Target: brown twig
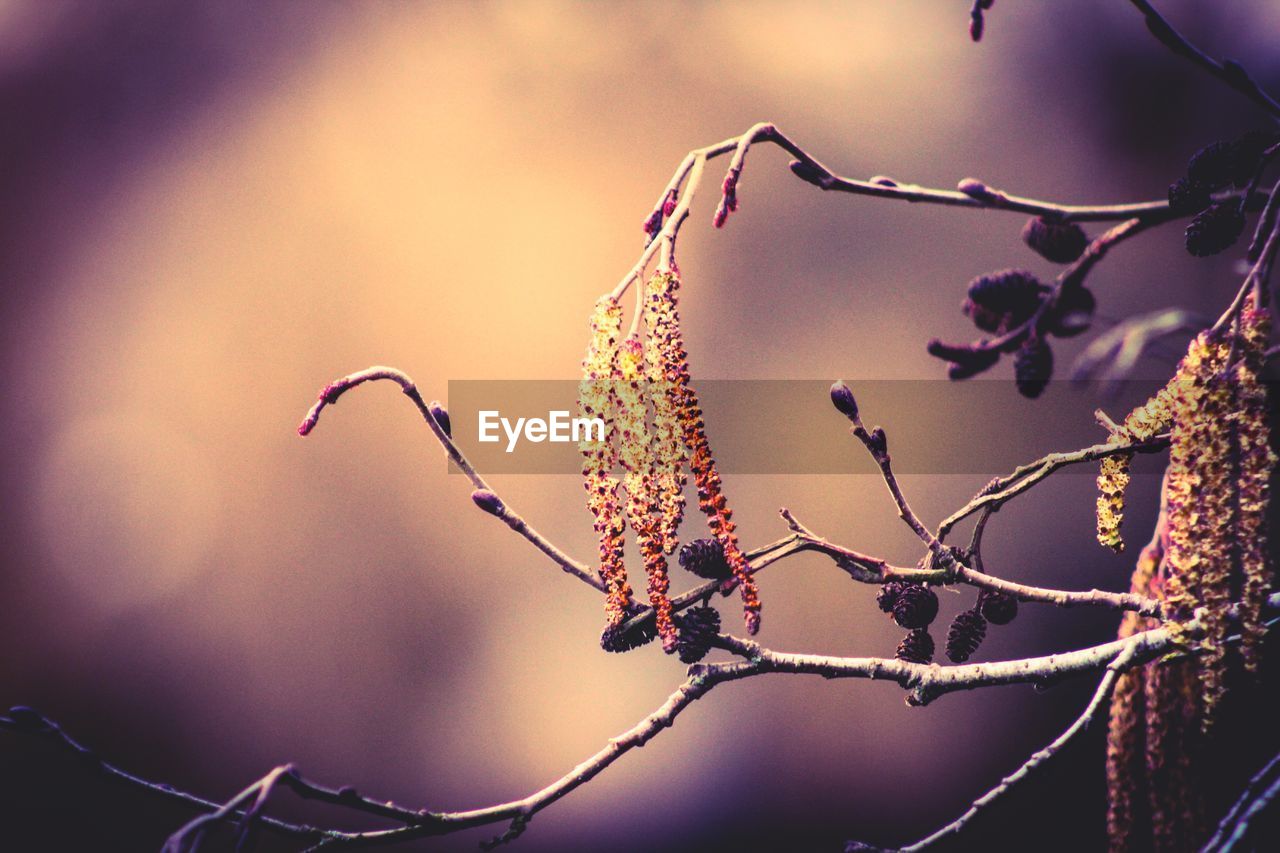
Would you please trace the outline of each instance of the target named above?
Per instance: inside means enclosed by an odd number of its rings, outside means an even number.
[[[1193,45],[1183,36],[1146,0],[1130,0],[1144,16],[1148,28],[1158,40],[1176,54],[1182,56],[1250,99],[1274,117],[1280,118],[1280,104],[1260,87],[1241,65],[1231,60],[1217,61]]]
[[[415,405],[452,462],[468,479],[476,491],[488,493],[494,499],[484,508],[549,557],[565,571],[601,592],[605,592],[605,585],[596,571],[569,556],[543,536],[505,503],[477,471],[453,440],[450,433],[436,417],[423,399],[412,379],[401,370],[384,366],[374,366],[341,378],[324,387],[298,428],[299,435],[306,436],[315,428],[324,409],[334,404],[348,391],[368,381],[388,380],[396,383]]]

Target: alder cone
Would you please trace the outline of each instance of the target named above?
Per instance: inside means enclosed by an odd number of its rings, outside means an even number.
[[[927,629],[919,628],[909,632],[898,645],[894,656],[900,660],[913,663],[927,664],[931,662],[935,651],[935,643]]]
[[[962,663],[968,660],[978,648],[985,637],[987,626],[986,620],[977,609],[963,611],[957,615],[949,629],[946,644],[946,654],[953,663]]]
[[[914,629],[927,627],[935,618],[938,610],[938,600],[936,595],[931,589],[919,584],[908,584],[901,591],[893,606],[893,619],[903,628]]]
[[[1185,245],[1188,252],[1195,257],[1205,257],[1220,253],[1234,245],[1239,238],[1245,226],[1245,217],[1237,201],[1227,201],[1211,205],[1196,216],[1187,227],[1185,233]]]
[[[600,643],[603,650],[612,653],[620,653],[629,651],[652,642],[657,636],[656,624],[652,619],[645,622],[629,630],[624,630],[622,625],[610,625],[606,627],[601,636]]]
[[[1052,374],[1053,366],[1053,355],[1048,343],[1038,336],[1033,336],[1027,340],[1014,356],[1014,367],[1016,387],[1023,396],[1032,399],[1038,398],[1047,386]]]
[[[1049,261],[1060,264],[1069,264],[1080,257],[1088,243],[1088,237],[1082,228],[1074,222],[1057,222],[1039,216],[1030,218],[1022,230],[1022,239],[1033,250]]]
[[[895,605],[903,590],[908,585],[900,581],[890,581],[881,585],[876,596],[876,602],[882,612],[889,613],[893,612]]]
[[[721,624],[720,616],[717,610],[709,606],[694,607],[675,617],[675,622],[679,632],[677,643],[678,656],[683,663],[690,664],[698,662],[710,652],[712,640],[719,633]]]
[[[712,580],[726,580],[732,576],[732,569],[725,559],[723,547],[720,542],[714,539],[705,538],[692,541],[682,547],[678,556],[678,561],[683,568],[699,577]]]
[[[985,590],[981,597],[980,608],[982,616],[990,623],[996,625],[1004,625],[1010,623],[1016,618],[1018,610],[1018,600],[1011,595],[1003,592],[992,590]]]

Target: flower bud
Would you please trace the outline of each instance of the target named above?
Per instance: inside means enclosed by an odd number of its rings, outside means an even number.
[[[437,401],[432,401],[428,407],[431,414],[446,436],[452,437],[450,417],[446,409]]]
[[[476,489],[471,496],[473,501],[479,508],[488,513],[496,516],[500,516],[504,510],[504,506],[500,498],[494,493],[487,489]]]
[[[839,380],[831,385],[830,392],[831,400],[835,408],[851,420],[856,420],[858,416],[858,406],[851,390],[843,381]]]

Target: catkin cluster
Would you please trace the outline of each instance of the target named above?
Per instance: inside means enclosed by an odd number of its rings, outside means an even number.
[[[1122,673],[1112,697],[1107,749],[1108,825],[1112,850],[1196,850],[1207,830],[1203,769],[1210,760],[1209,727],[1226,691],[1228,636],[1241,634],[1245,671],[1256,671],[1263,632],[1262,610],[1273,586],[1265,523],[1269,477],[1277,459],[1270,448],[1261,371],[1271,320],[1249,300],[1242,309],[1233,347],[1229,336],[1204,334],[1193,341],[1173,380],[1153,401],[1129,417],[1141,429],[1171,429],[1165,512],[1157,536],[1141,553],[1130,585],[1133,593],[1162,601],[1170,628],[1184,644],[1198,648],[1198,657],[1160,661]],[[1120,626],[1121,639],[1156,626],[1155,620],[1128,612]],[[1193,638],[1186,627],[1193,618],[1201,629]]]
[[[679,546],[677,531],[685,513],[686,468],[693,472],[701,510],[705,513],[719,553],[740,587],[748,633],[758,631],[760,602],[750,567],[738,544],[730,509],[727,505],[696,394],[691,385],[687,355],[679,325],[678,298],[679,278],[666,270],[653,276],[644,287],[637,332],[621,340],[621,308],[610,296],[597,303],[580,392],[580,408],[584,415],[606,419],[606,442],[583,444],[585,485],[600,541],[601,573],[607,588],[606,614],[610,628],[617,628],[629,614],[631,592],[622,558],[625,526],[634,532],[648,580],[648,590],[658,635],[669,653],[679,649],[681,625],[669,598],[668,558]],[[618,499],[619,485],[626,492],[625,504]],[[613,473],[621,465],[621,481]]]

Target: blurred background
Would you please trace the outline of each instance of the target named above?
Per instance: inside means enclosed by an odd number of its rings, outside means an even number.
[[[113,763],[221,801],[285,760],[315,779],[430,809],[467,809],[523,796],[556,778],[663,702],[685,669],[653,647],[618,657],[599,651],[599,598],[473,507],[418,417],[392,387],[365,387],[344,400],[306,442],[293,429],[325,381],[378,362],[408,370],[430,400],[452,380],[574,378],[592,303],[635,262],[647,213],[684,153],[769,119],[841,173],[949,187],[969,175],[1018,193],[1076,203],[1158,199],[1199,146],[1260,125],[1251,106],[1156,44],[1127,3],[996,4],[980,46],[967,38],[967,2],[835,3],[96,3],[2,0],[0,13],[0,327],[4,391],[0,399],[0,703],[34,705]],[[839,849],[845,838],[903,844],[949,821],[1079,714],[1092,683],[979,691],[910,710],[894,685],[774,675],[719,688],[655,741],[540,815],[518,843],[521,850]],[[943,376],[923,342],[973,336],[957,305],[971,276],[1012,264],[1054,274],[1017,239],[1023,217],[825,196],[790,176],[782,153],[764,146],[750,155],[738,212],[720,233],[709,227],[721,166],[712,168],[681,240],[685,325],[695,378],[924,379]],[[192,813],[93,776],[43,743],[0,736],[0,825],[18,849],[153,849]],[[987,567],[1010,578],[1075,588],[1126,588],[1131,561],[1093,543],[1093,477],[1064,476],[1012,503],[989,526]],[[841,543],[903,563],[920,557],[877,480],[869,476],[738,476],[726,483],[747,546],[780,537],[779,504]],[[901,634],[829,560],[806,554],[763,573],[764,644],[783,650],[890,656]],[[1020,849],[1031,827],[1054,827],[1036,846],[1087,850],[1103,843],[1102,742],[1096,732],[982,821],[968,843]],[[1176,224],[1124,244],[1092,277],[1104,318],[1174,305],[1215,314],[1235,291],[1234,253],[1199,262],[1183,253]],[[1261,0],[1216,5],[1169,1],[1159,5],[1200,46],[1242,61],[1265,85],[1280,86],[1280,6]],[[1037,404],[1009,394],[981,434],[956,432],[944,411],[918,410],[914,441],[966,449],[1064,418],[1087,422],[1099,399],[1057,381]],[[595,549],[577,478],[508,475],[494,484],[541,532],[585,560]],[[1026,607],[1017,623],[993,631],[977,660],[1067,649],[1113,637],[1114,614]],[[919,514],[934,523],[983,485],[984,477],[917,474],[902,483]],[[1127,530],[1137,545],[1154,519],[1155,477],[1137,478]],[[361,819],[300,806],[281,794],[279,815],[355,828]],[[496,828],[468,832],[408,849],[470,850]],[[851,458],[855,450],[835,417],[812,425]],[[946,591],[938,630],[973,598]],[[1063,366],[1092,335],[1057,347]]]

